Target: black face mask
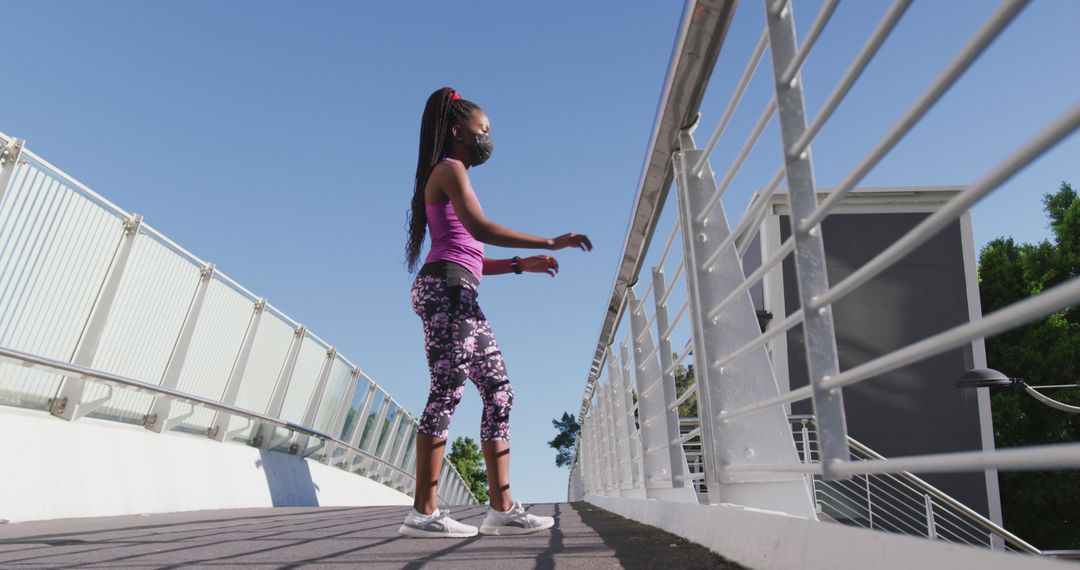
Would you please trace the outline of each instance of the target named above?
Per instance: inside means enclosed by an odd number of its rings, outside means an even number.
[[[488,160],[493,152],[494,146],[492,138],[488,135],[483,133],[475,135],[474,144],[469,146],[470,155],[474,165],[478,165],[482,164]]]

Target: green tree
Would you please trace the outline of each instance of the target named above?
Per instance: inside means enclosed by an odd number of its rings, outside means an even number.
[[[677,397],[683,394],[685,390],[693,384],[695,380],[695,373],[693,365],[684,366],[680,364],[674,369],[674,375]],[[698,417],[697,396],[696,392],[680,404],[678,408],[679,418]],[[678,354],[673,354],[673,359],[678,357]]]
[[[450,452],[447,456],[447,460],[457,469],[467,486],[481,504],[488,501],[487,477],[484,460],[479,445],[470,437],[459,437],[453,441]]]
[[[987,314],[1045,290],[1080,275],[1080,200],[1070,184],[1063,183],[1057,193],[1045,195],[1043,202],[1055,240],[1035,244],[1016,244],[1012,238],[998,238],[987,244],[980,253],[979,280],[983,313]],[[1043,549],[1080,549],[1080,471],[1073,471],[1003,472],[999,474],[1005,527]],[[1011,377],[1020,377],[1032,385],[1071,384],[1080,381],[1080,308],[1072,307],[986,340],[988,365]],[[1000,448],[1079,441],[1080,437],[1080,415],[1064,413],[1045,406],[1022,391],[1007,389],[993,392],[992,405],[996,446]],[[1074,405],[1080,402],[1080,389],[1054,390],[1053,397]]]
[[[561,419],[553,419],[552,424],[558,432],[554,439],[548,442],[548,445],[557,451],[556,460],[557,467],[567,467],[571,465],[573,458],[573,453],[580,431],[580,426],[575,417],[568,412],[564,412]]]

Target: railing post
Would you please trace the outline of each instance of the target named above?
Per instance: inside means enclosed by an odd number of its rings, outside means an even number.
[[[357,390],[360,373],[359,368],[353,367],[350,373],[350,378],[340,403],[334,417],[333,423],[330,429],[330,435],[342,440],[347,440],[347,436],[343,432],[344,424],[353,399]],[[327,442],[319,457],[319,461],[325,464],[329,464],[338,446],[336,442]]]
[[[848,460],[846,423],[841,389],[822,389],[821,383],[838,373],[838,360],[834,326],[831,307],[818,307],[815,300],[829,289],[821,225],[802,229],[802,223],[817,207],[810,148],[794,156],[788,152],[806,131],[806,115],[800,74],[790,81],[782,82],[782,75],[797,55],[795,28],[792,2],[774,2],[764,0],[779,116],[782,145],[789,191],[791,231],[795,241],[795,264],[800,302],[805,314],[803,330],[806,341],[806,356],[817,426],[820,459],[824,479],[850,478],[833,473],[834,464]]]
[[[620,344],[620,354],[621,372],[617,380],[618,397],[622,400],[625,411],[629,453],[633,488],[636,490],[634,497],[645,498],[645,492],[643,458],[643,453],[639,427],[635,421],[633,393],[631,387],[635,385],[636,374],[632,373],[633,365],[626,342]],[[632,290],[627,290],[631,297],[633,296]],[[637,416],[640,420],[640,408]]]
[[[365,398],[363,403],[358,411],[351,429],[351,433],[347,441],[353,448],[360,448],[361,439],[366,426],[367,417],[370,411],[377,389],[377,385],[370,381]],[[356,456],[356,452],[348,450],[344,453],[342,461],[337,464],[340,468],[350,470]],[[332,455],[329,455],[327,461],[332,461]]]
[[[685,480],[675,477],[685,477],[688,471],[682,445],[671,441],[679,437],[677,413],[668,408],[675,400],[673,375],[671,379],[669,395],[668,377],[664,375],[656,358],[648,356],[654,352],[653,340],[647,325],[643,302],[635,298],[631,289],[628,305],[634,349],[634,376],[636,380],[641,444],[646,495],[650,499],[697,503],[696,496]],[[656,323],[663,321],[663,330],[667,329],[666,309],[657,305]],[[666,349],[668,365],[671,360],[670,343],[661,342],[660,354],[662,358]],[[664,287],[661,274],[659,281],[654,281],[655,294],[663,295]]]
[[[870,474],[865,474],[864,477],[866,490],[867,500],[867,506],[869,527],[872,531],[873,527],[873,522],[872,499],[869,480]]]
[[[637,497],[641,494],[635,492],[634,469],[630,447],[630,429],[632,429],[627,412],[622,392],[621,373],[618,369],[614,354],[610,354],[607,359],[608,369],[608,380],[604,386],[604,396],[607,401],[608,408],[611,412],[611,428],[616,449],[618,485],[618,495],[624,497]]]
[[[677,397],[675,382],[673,349],[670,340],[665,334],[670,325],[667,302],[664,300],[667,292],[663,267],[654,267],[652,271],[654,288],[653,292],[654,308],[656,317],[655,324],[658,335],[661,381],[659,396],[662,400],[665,412],[664,431],[661,435],[668,442],[680,435],[678,410],[674,407]],[[668,444],[668,448],[672,489],[684,488],[689,490],[694,502],[697,502],[692,483],[684,479],[689,474],[689,470],[683,446]],[[652,447],[643,440],[643,448]]]
[[[254,304],[253,311],[240,350],[234,363],[227,383],[221,399],[222,403],[231,405],[235,403],[248,362],[249,362],[259,325],[267,303],[265,298],[260,298]],[[208,430],[208,436],[218,441],[225,441],[230,435],[228,429],[232,415],[222,412],[216,412]]]
[[[338,352],[337,347],[329,347],[326,352],[326,356],[321,370],[311,395],[301,423],[307,428],[314,428],[314,423],[325,392],[329,377]],[[299,434],[294,444],[290,446],[290,453],[297,455],[301,458],[305,457],[310,436],[306,434]]]
[[[214,274],[214,264],[207,264],[200,270],[200,278],[184,322],[161,380],[160,386],[176,389],[198,320],[201,313],[207,291]],[[159,396],[154,398],[144,422],[146,428],[159,433],[170,430],[191,414],[187,414],[170,420],[170,416],[172,400]]]
[[[1,204],[12,179],[25,145],[25,140],[16,138],[11,140],[0,149],[0,202]]]
[[[591,407],[586,418],[588,427],[587,436],[588,449],[584,458],[587,465],[590,477],[590,485],[589,494],[602,495],[603,491],[601,461],[599,454],[599,447],[597,441],[597,411]]]
[[[142,222],[142,215],[133,215],[123,222],[123,234],[109,269],[94,304],[71,361],[74,364],[88,367],[92,366],[107,321],[118,292],[119,286]],[[92,402],[81,402],[86,385],[84,380],[65,376],[50,406],[50,411],[53,415],[69,421],[73,421],[86,415],[107,402],[112,391],[105,397]]]
[[[782,512],[813,519],[815,515],[809,489],[802,477],[780,472],[732,472],[727,467],[743,464],[774,466],[781,469],[797,466],[799,461],[785,411],[779,406],[725,421],[723,411],[778,396],[779,392],[766,348],[762,345],[722,367],[716,365],[719,359],[762,335],[749,292],[735,302],[727,303],[715,320],[706,316],[745,279],[741,262],[733,245],[722,252],[711,268],[703,264],[730,232],[721,200],[716,200],[710,211],[704,209],[717,188],[707,160],[699,173],[692,172],[692,167],[703,154],[695,149],[690,132],[683,132],[680,138],[681,151],[674,154],[673,161],[677,190],[694,355],[705,479],[711,503],[730,503]]]
[[[294,329],[294,335],[269,403],[266,410],[266,415],[276,418],[280,416],[282,406],[291,381],[300,349],[306,337],[306,325],[300,325]],[[273,440],[276,430],[275,426],[261,423],[251,444],[265,450],[269,450],[278,442]]]
[[[925,508],[928,538],[933,539],[937,539],[937,532],[932,499],[929,494],[924,494],[925,504]]]
[[[618,441],[615,432],[613,412],[609,395],[610,379],[598,391],[598,399],[603,419],[603,428],[601,432],[603,440],[602,446],[607,462],[607,480],[606,489],[609,496],[620,496],[623,479],[621,459],[619,455]]]

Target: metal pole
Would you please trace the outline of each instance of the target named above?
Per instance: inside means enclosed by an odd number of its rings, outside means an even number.
[[[206,294],[214,272],[214,264],[207,264],[200,270],[200,278],[188,311],[162,378],[160,386],[174,388],[178,386],[180,376],[204,302]],[[155,396],[144,422],[146,428],[159,433],[172,429],[190,414],[170,420],[171,400]]]
[[[233,366],[221,400],[223,404],[234,405],[239,391],[246,367],[249,361],[261,318],[265,310],[266,304],[266,298],[261,298],[254,303],[253,312],[239,352]],[[218,441],[223,441],[229,437],[228,431],[231,415],[220,412],[216,412],[208,430],[208,436]]]
[[[330,431],[331,435],[340,439],[347,440],[346,436],[343,432],[344,425],[348,412],[357,389],[360,372],[359,368],[354,367],[350,373],[350,378],[342,399],[335,414],[333,422]],[[319,457],[320,462],[327,464],[331,461],[333,455],[337,448],[337,444],[333,442],[328,442]]]
[[[634,481],[634,470],[630,447],[630,419],[625,408],[625,401],[622,393],[621,372],[617,369],[615,356],[611,354],[607,360],[608,368],[608,379],[604,387],[604,395],[612,412],[610,429],[614,439],[617,462],[617,469],[619,496],[626,497],[636,497]]]
[[[300,325],[295,328],[293,337],[273,393],[266,410],[266,415],[276,418],[280,416],[282,406],[295,369],[297,358],[306,335],[306,325]],[[278,442],[273,439],[277,429],[273,425],[260,424],[251,444],[261,449],[269,450]]]
[[[824,389],[820,383],[838,374],[838,361],[831,307],[815,307],[815,299],[829,289],[821,225],[804,230],[801,223],[817,209],[811,153],[809,148],[793,156],[786,150],[793,147],[806,130],[806,116],[800,73],[788,82],[782,82],[782,75],[797,55],[792,2],[777,3],[764,0],[769,33],[784,159],[786,166],[791,214],[791,227],[795,241],[795,264],[801,306],[805,309],[804,331],[808,369],[817,424],[820,460],[825,480],[849,478],[835,474],[834,464],[848,461],[846,422],[841,389]]]
[[[673,351],[669,336],[663,336],[670,326],[666,296],[667,292],[663,267],[654,267],[652,271],[654,308],[656,317],[655,324],[657,328],[662,385],[659,393],[665,412],[664,429],[660,437],[669,442],[680,434],[678,409],[673,406],[677,398],[673,365]],[[667,445],[669,455],[671,486],[675,489],[685,488],[689,490],[694,502],[698,502],[691,483],[681,478],[689,474],[689,470],[683,446]],[[642,449],[647,449],[653,445],[645,440],[652,440],[643,436]],[[652,417],[642,413],[642,417]],[[639,387],[639,395],[643,391]]]
[[[867,506],[869,527],[872,531],[873,527],[873,522],[872,499],[871,491],[870,489],[869,474],[865,474],[864,477],[867,499]]]
[[[614,424],[614,411],[612,407],[610,393],[610,377],[601,388],[599,395],[604,422],[602,435],[604,439],[603,449],[608,462],[608,495],[613,496],[620,496],[623,483],[625,479],[623,475],[623,461],[626,457],[620,457],[620,448]],[[611,361],[609,355],[609,366]]]
[[[933,539],[937,539],[937,533],[932,500],[928,494],[924,494],[926,518],[928,538]]]
[[[96,299],[71,361],[72,364],[88,367],[92,366],[107,321],[118,292],[121,280],[142,222],[142,216],[136,214],[123,221],[123,234],[105,279]],[[74,377],[65,377],[50,405],[50,414],[72,422],[108,402],[108,397],[91,402],[81,402],[85,387],[85,381]]]
[[[330,373],[338,352],[337,347],[330,347],[326,352],[324,363],[310,397],[309,402],[302,420],[302,425],[313,428],[322,399],[324,397]],[[297,455],[302,458],[305,456],[309,440],[309,436],[301,433],[290,448],[290,453]]]
[[[639,428],[633,411],[634,404],[631,386],[635,386],[636,370],[632,363],[627,344],[625,342],[620,345],[620,352],[621,374],[618,375],[616,387],[619,391],[615,396],[622,401],[625,413],[628,438],[629,460],[632,478],[632,485],[635,490],[634,497],[645,498],[645,491],[642,447]],[[633,294],[632,287],[627,291],[632,299]]]

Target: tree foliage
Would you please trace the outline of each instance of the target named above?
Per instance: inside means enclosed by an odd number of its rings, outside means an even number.
[[[554,439],[548,442],[548,445],[556,450],[556,463],[557,467],[567,467],[571,465],[573,458],[574,449],[580,432],[580,426],[575,417],[568,412],[564,412],[561,419],[553,419],[552,423],[556,430],[557,434]]]
[[[447,456],[447,460],[457,469],[467,486],[481,504],[488,501],[487,475],[481,449],[473,438],[460,436],[453,441],[450,452]]]
[[[674,371],[674,375],[677,397],[682,395],[686,389],[693,385],[695,378],[694,364],[686,366],[679,364]],[[678,406],[679,418],[698,417],[697,394],[695,393]],[[677,354],[673,354],[673,358],[677,358]]]
[[[1080,276],[1080,201],[1070,184],[1064,182],[1057,193],[1045,195],[1043,202],[1054,238],[1037,244],[1018,244],[1011,238],[998,238],[987,244],[980,253],[979,282],[983,313],[987,314],[1074,278]],[[1080,470],[1040,472],[1003,472],[999,473],[1005,527],[1042,549],[1080,549]],[[988,365],[1011,377],[1023,378],[1030,386],[1080,383],[1080,308],[1075,306],[986,340]],[[1080,415],[1064,413],[1041,404],[1021,390],[1007,389],[992,393],[992,404],[996,447],[1000,448],[1080,441]],[[1075,405],[1080,404],[1080,389],[1059,389],[1049,393],[1053,398]]]

